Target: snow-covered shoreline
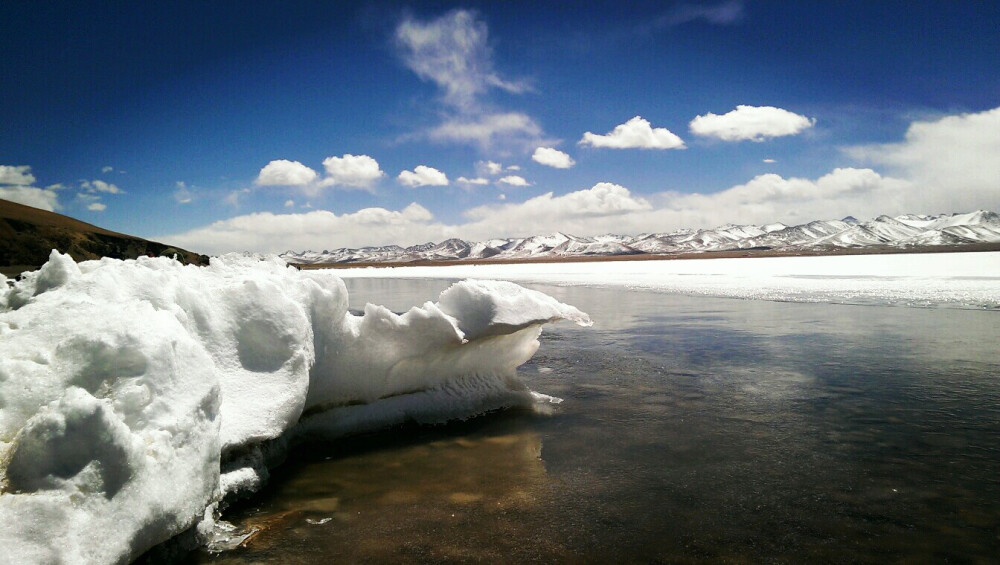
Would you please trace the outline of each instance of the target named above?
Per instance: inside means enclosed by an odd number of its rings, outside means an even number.
[[[271,452],[304,436],[335,436],[409,421],[440,422],[510,406],[527,406],[548,398],[530,391],[514,372],[536,352],[542,324],[563,319],[590,325],[587,315],[548,296],[502,281],[466,281],[452,286],[438,299],[400,315],[370,304],[362,317],[348,313],[346,286],[333,272],[297,272],[280,260],[230,256],[214,259],[209,267],[184,266],[167,258],[76,262],[54,251],[46,265],[15,283],[0,279],[0,520],[0,544],[13,563],[120,563],[132,560],[151,547],[194,527],[202,536],[210,533],[218,503],[228,494],[256,491],[265,479]]]
[[[948,253],[778,257],[576,262],[503,264],[460,264],[439,266],[373,267],[335,270],[341,278],[378,278],[499,279],[522,283],[621,288],[659,292],[764,300],[936,307],[1000,309],[1000,252],[960,252]]]

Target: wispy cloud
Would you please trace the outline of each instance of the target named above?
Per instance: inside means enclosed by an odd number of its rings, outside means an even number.
[[[523,151],[543,140],[543,130],[534,119],[523,113],[498,108],[489,101],[489,93],[496,89],[516,94],[531,90],[527,81],[504,78],[495,70],[487,25],[470,10],[454,10],[436,19],[425,21],[407,18],[396,27],[395,41],[404,64],[420,78],[435,84],[439,90],[441,122],[416,137],[425,137],[437,142],[474,144],[485,152],[514,148]]]
[[[738,24],[745,18],[745,11],[743,2],[739,0],[730,0],[716,4],[700,4],[684,3],[678,4],[655,21],[655,25],[661,27],[672,27],[692,22],[701,21],[711,24],[723,26]]]

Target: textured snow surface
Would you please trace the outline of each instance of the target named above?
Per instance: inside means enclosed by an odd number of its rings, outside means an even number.
[[[628,288],[663,292],[765,300],[909,306],[1000,309],[1000,252],[970,252],[964,253],[903,254],[874,255],[619,261],[485,265],[341,269],[336,271],[343,278],[456,278],[501,279],[527,283]]]
[[[428,303],[400,315],[370,304],[362,317],[347,312],[347,292],[341,280],[330,272],[298,272],[280,260],[230,256],[213,260],[209,267],[184,266],[167,258],[76,262],[54,251],[46,265],[15,283],[0,278],[0,542],[5,561],[15,563],[114,563],[130,561],[147,549],[196,525],[202,534],[212,530],[214,508],[225,494],[258,489],[267,476],[267,460],[278,450],[307,435],[341,435],[405,421],[439,422],[499,408],[553,399],[530,392],[514,371],[536,352],[541,324],[565,318],[589,326],[586,314],[535,291],[500,281],[464,281],[443,292],[439,303]]]

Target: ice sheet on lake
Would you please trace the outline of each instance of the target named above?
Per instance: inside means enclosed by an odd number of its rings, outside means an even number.
[[[1000,252],[965,252],[959,253],[908,254],[670,260],[597,261],[593,262],[456,265],[432,267],[362,268],[335,271],[344,278],[459,278],[500,279],[526,283],[612,287],[723,297],[788,301],[1000,309]]]
[[[370,304],[362,317],[348,313],[344,283],[331,272],[300,272],[277,260],[231,256],[213,260],[209,267],[184,266],[167,258],[76,262],[54,251],[46,265],[15,283],[0,278],[0,545],[11,563],[113,563],[131,560],[152,546],[192,527],[211,528],[213,507],[227,493],[258,488],[266,474],[267,450],[279,449],[302,434],[342,434],[409,420],[437,422],[513,405],[530,405],[538,399],[515,375],[515,369],[536,352],[541,324],[564,318],[588,326],[587,315],[548,296],[502,281],[464,281],[443,292],[438,303],[427,303],[400,315]]]

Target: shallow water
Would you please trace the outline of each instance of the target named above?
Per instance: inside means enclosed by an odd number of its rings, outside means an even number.
[[[996,347],[1000,318],[996,312],[790,303],[706,298],[601,289],[533,286],[591,314],[596,325],[588,330],[560,324],[546,327],[538,355],[520,371],[533,389],[565,399],[550,416],[514,410],[444,427],[403,430],[304,448],[273,474],[271,485],[251,502],[231,509],[225,518],[258,531],[243,548],[216,555],[199,552],[191,560],[203,563],[312,562],[526,562],[819,562],[994,561],[1000,550],[1000,360]],[[355,309],[368,300],[400,310],[436,297],[447,281],[346,280]]]

